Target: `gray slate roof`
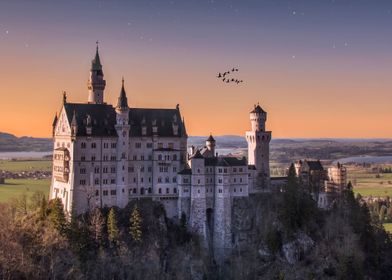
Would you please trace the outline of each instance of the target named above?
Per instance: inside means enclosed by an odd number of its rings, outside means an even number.
[[[181,137],[186,136],[185,128],[182,121],[179,109],[157,109],[129,108],[130,137],[153,136],[153,126],[157,126],[157,136],[164,137]],[[68,103],[64,103],[64,107],[69,121],[73,120],[73,115],[75,114],[78,128],[76,136],[87,136],[86,131],[87,117],[90,116],[92,124],[92,132],[91,136],[101,136],[117,137],[117,133],[115,129],[116,119],[116,115],[115,108],[110,105],[104,104],[69,103]],[[178,124],[178,134],[174,136],[173,126],[173,122]],[[146,126],[146,134],[142,136],[142,126]]]

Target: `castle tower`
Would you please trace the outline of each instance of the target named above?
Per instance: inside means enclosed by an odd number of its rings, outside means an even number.
[[[256,170],[256,176],[254,186],[256,188],[268,188],[270,183],[269,155],[269,145],[271,138],[271,131],[265,131],[265,123],[267,119],[267,114],[258,103],[250,113],[251,131],[246,131],[246,139],[248,143],[248,164],[254,166]]]
[[[191,199],[190,220],[190,224],[191,230],[198,234],[202,239],[202,244],[207,247],[207,232],[206,225],[207,227],[206,204],[206,199],[205,176],[205,159],[201,154],[199,150],[197,150],[190,160],[191,170]]]
[[[103,104],[104,102],[104,91],[106,84],[106,80],[105,82],[104,77],[100,60],[98,48],[98,41],[97,44],[95,57],[92,61],[88,83],[89,96],[88,97],[88,103],[95,104]]]
[[[117,176],[116,180],[117,190],[116,189],[117,205],[120,207],[125,207],[128,201],[128,191],[127,187],[128,183],[128,161],[129,139],[129,133],[130,129],[129,120],[129,110],[126,93],[124,87],[124,79],[122,79],[122,86],[115,111],[116,111],[116,123],[115,128],[117,132],[118,137],[117,144]]]

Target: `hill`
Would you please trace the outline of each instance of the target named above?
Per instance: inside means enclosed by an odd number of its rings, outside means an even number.
[[[0,132],[0,152],[10,152],[29,151],[42,152],[51,151],[52,147],[52,140],[49,138],[37,138],[22,136],[24,137],[17,137],[14,135],[8,133]]]

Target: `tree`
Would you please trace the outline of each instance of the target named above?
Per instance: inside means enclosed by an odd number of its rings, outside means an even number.
[[[56,199],[51,200],[49,206],[50,211],[49,218],[55,229],[59,231],[59,232],[63,234],[64,233],[67,226],[66,218],[65,215],[62,202],[59,198],[54,198]]]
[[[89,227],[95,241],[95,242],[100,243],[102,239],[105,222],[105,220],[99,208],[96,208],[90,212],[90,223]]]
[[[114,208],[111,208],[108,215],[107,222],[108,238],[111,243],[115,243],[118,241],[119,233],[119,229],[118,229],[116,216]]]
[[[132,211],[130,221],[130,233],[132,237],[132,239],[136,242],[141,242],[142,240],[142,228],[141,230],[142,219],[139,211],[137,205],[135,205]]]

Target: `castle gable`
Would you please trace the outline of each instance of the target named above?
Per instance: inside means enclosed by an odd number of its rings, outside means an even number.
[[[56,122],[55,133],[53,133],[57,136],[69,136],[71,135],[70,120],[72,119],[72,115],[69,117],[64,107],[63,107],[57,121]]]

